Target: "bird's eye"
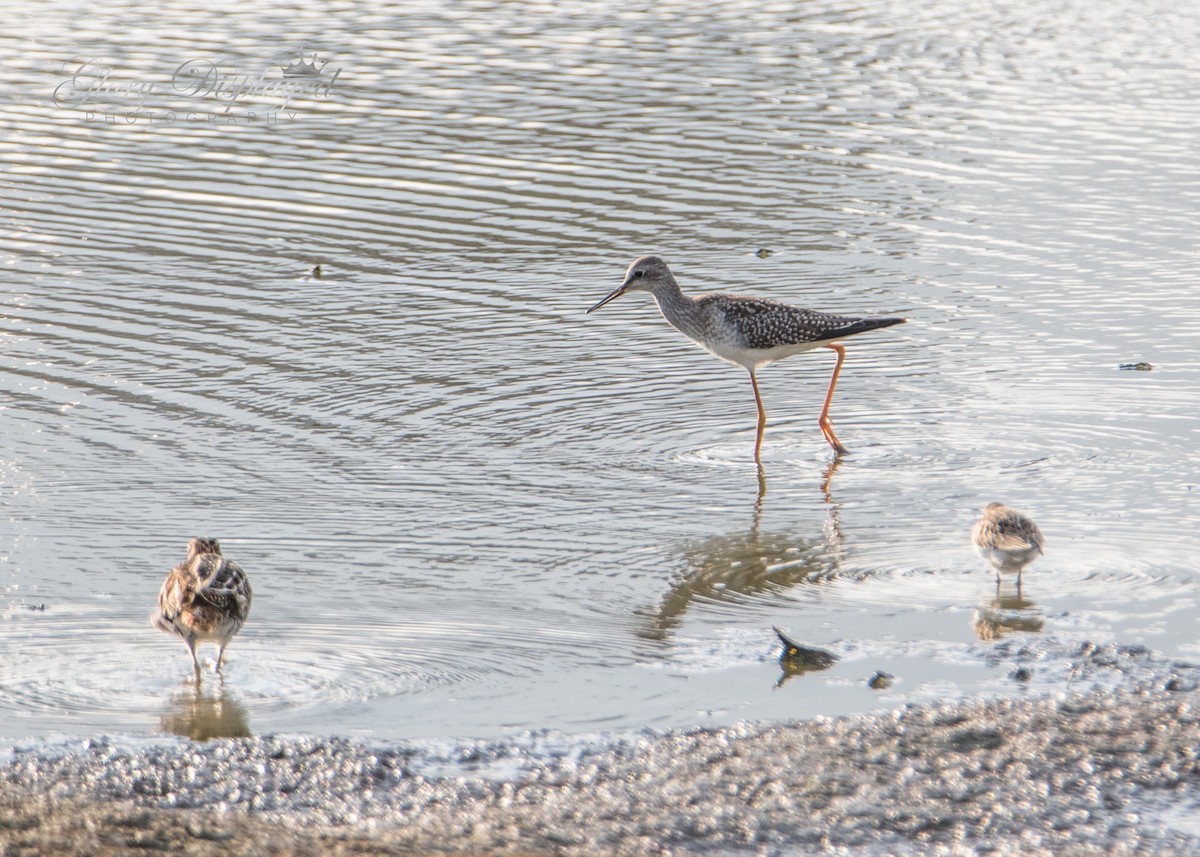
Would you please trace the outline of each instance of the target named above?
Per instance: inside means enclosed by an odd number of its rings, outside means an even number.
[[[644,277],[645,272],[642,270],[637,270],[632,274],[636,278],[640,278]]]

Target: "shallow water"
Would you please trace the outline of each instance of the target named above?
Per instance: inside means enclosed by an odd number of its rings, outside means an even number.
[[[990,657],[997,634],[1142,644],[1173,657],[1196,658],[1200,299],[1194,289],[1200,12],[1168,3],[1011,2],[974,10],[946,0],[915,9],[880,3],[670,5],[407,4],[230,5],[213,18],[173,3],[147,17],[137,6],[56,4],[11,19],[0,39],[4,290],[0,307],[0,470],[7,523],[0,553],[0,736],[174,731],[195,736],[293,731],[400,737],[494,736],[547,727],[574,732],[835,714],[970,693],[1024,693],[1009,661]],[[833,355],[813,352],[764,369],[759,377],[769,414],[762,477],[753,464],[754,404],[744,373],[689,344],[638,294],[584,316],[641,252],[663,254],[687,291],[740,291],[847,314],[906,314],[908,325],[853,338],[832,415],[851,454],[835,462],[815,425]],[[254,614],[231,648],[225,677],[191,689],[185,648],[147,624],[162,577],[197,534],[216,535],[255,585]],[[326,97],[305,97],[269,124],[270,104],[170,92],[170,73],[186,61],[216,57],[251,70],[302,48],[341,71]],[[1032,514],[1047,536],[1047,555],[1000,590],[966,543],[977,508],[997,499]],[[81,56],[112,67],[111,79],[162,85],[131,122],[128,103],[54,104]],[[830,671],[786,677],[770,625],[842,657]],[[896,677],[883,691],[865,683],[878,670]]]

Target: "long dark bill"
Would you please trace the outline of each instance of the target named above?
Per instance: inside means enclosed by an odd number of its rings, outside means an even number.
[[[625,293],[629,283],[623,283],[609,294],[586,311],[586,313],[590,313]]]

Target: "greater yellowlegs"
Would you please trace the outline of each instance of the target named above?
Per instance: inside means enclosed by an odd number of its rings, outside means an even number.
[[[981,516],[972,529],[972,541],[978,553],[999,573],[1014,573],[1018,573],[1018,587],[1023,569],[1045,550],[1042,532],[1032,520],[1015,509],[1001,503],[993,502],[985,507]]]
[[[716,356],[745,368],[750,375],[758,411],[755,460],[759,460],[766,418],[756,379],[756,370],[764,364],[820,347],[833,349],[838,356],[819,421],[822,434],[838,454],[847,451],[835,435],[829,417],[830,404],[845,356],[845,347],[836,341],[856,334],[901,323],[907,319],[896,317],[865,318],[837,316],[783,304],[772,300],[717,293],[691,297],[684,295],[666,263],[658,256],[642,256],[630,264],[621,285],[589,309],[589,313],[627,292],[646,291],[654,297],[663,316],[670,324]]]
[[[221,669],[225,647],[246,621],[251,605],[252,591],[246,575],[240,567],[223,556],[218,541],[212,538],[193,538],[188,543],[187,558],[169,573],[160,590],[158,611],[152,617],[154,625],[161,630],[181,637],[189,649],[197,675],[201,672],[195,646],[203,642],[215,642],[218,648],[215,669]]]

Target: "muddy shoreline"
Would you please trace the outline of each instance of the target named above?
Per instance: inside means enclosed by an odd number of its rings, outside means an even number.
[[[212,742],[128,743],[100,738],[68,745],[16,746],[0,758],[0,855],[166,853],[193,854],[408,854],[423,853],[613,855],[654,854],[1200,854],[1200,697],[1195,666],[1158,660],[1144,650],[1085,646],[1076,652],[1073,687],[1038,698],[975,701],[900,709],[878,715],[568,740],[539,735],[516,741],[461,743],[437,750],[319,737],[273,736]]]

